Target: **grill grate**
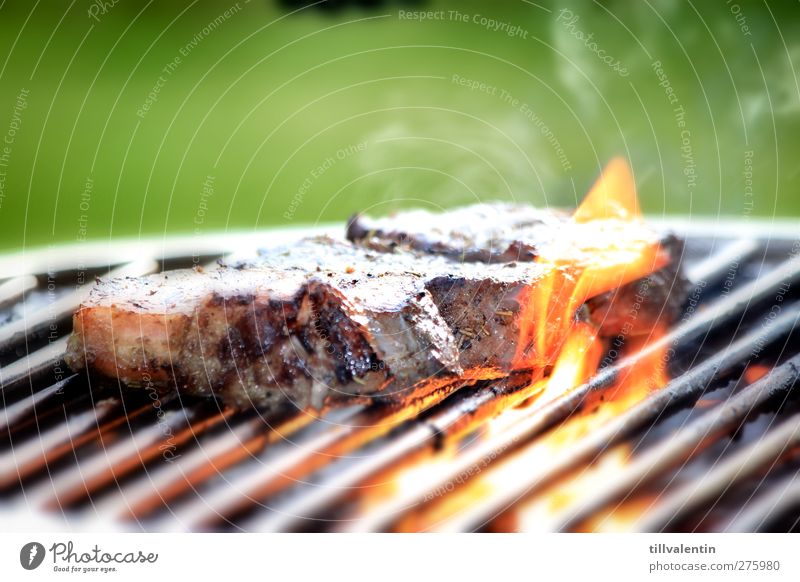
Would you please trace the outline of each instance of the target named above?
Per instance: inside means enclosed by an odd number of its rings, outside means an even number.
[[[689,227],[670,225],[687,237],[684,268],[695,288],[685,318],[658,341],[609,365],[580,387],[546,404],[524,408],[533,391],[523,377],[445,387],[411,406],[379,404],[336,410],[321,417],[290,409],[266,418],[257,411],[231,411],[216,404],[175,395],[156,400],[120,387],[93,387],[84,374],[72,374],[61,361],[72,314],[95,276],[138,275],[163,269],[208,264],[225,255],[239,255],[301,233],[281,232],[100,245],[0,257],[0,345],[0,520],[45,520],[51,528],[144,530],[381,531],[396,529],[497,530],[796,531],[800,517],[800,416],[793,388],[800,372],[800,342],[795,331],[800,313],[798,242],[787,236],[751,228],[746,239],[716,234],[710,225]],[[584,413],[587,400],[601,395],[638,364],[664,348],[670,348],[670,384],[559,450],[548,452],[544,438]],[[547,505],[555,492],[583,484],[582,492],[556,508]],[[603,473],[604,462],[623,452],[627,460],[617,471]],[[486,430],[491,418],[510,418],[499,430]],[[400,478],[418,468],[421,477],[407,482]],[[481,490],[478,481],[495,484]]]

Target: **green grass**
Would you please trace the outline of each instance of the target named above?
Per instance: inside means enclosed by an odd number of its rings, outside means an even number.
[[[557,20],[562,4],[542,3],[546,10],[524,2],[431,2],[426,9],[458,10],[469,22],[453,18],[420,23],[400,18],[397,5],[367,11],[351,9],[335,16],[312,8],[287,16],[271,3],[250,1],[205,35],[203,29],[236,2],[120,2],[95,21],[88,16],[89,1],[74,2],[4,2],[0,11],[0,135],[18,124],[0,179],[0,247],[10,248],[113,236],[236,229],[343,219],[358,209],[382,212],[408,205],[450,206],[480,199],[517,199],[544,205],[571,205],[583,194],[605,160],[620,154],[631,158],[646,213],[771,216],[800,215],[797,162],[800,101],[795,73],[800,68],[800,24],[791,5],[738,2],[750,34],[744,35],[729,3],[569,3],[578,21]],[[599,48],[624,64],[629,74],[621,77],[580,40],[577,33],[593,34]],[[528,38],[493,32],[472,21],[476,14],[521,27]],[[652,63],[659,60],[679,103],[671,105]],[[162,75],[157,98],[143,117],[136,114]],[[454,75],[486,84],[474,91],[453,81]],[[18,93],[29,90],[24,111],[13,117]],[[681,150],[683,129],[691,150],[691,164]],[[203,38],[183,57],[179,51],[199,34]],[[752,192],[747,190],[744,172],[752,161]],[[685,127],[679,127],[674,108],[683,106]],[[174,72],[162,71],[177,55],[182,58]]]

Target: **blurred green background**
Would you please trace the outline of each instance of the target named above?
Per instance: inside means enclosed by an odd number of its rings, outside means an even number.
[[[797,3],[629,1],[585,2],[445,1],[304,7],[292,2],[44,1],[17,0],[0,3],[0,227],[0,247],[10,248],[107,237],[256,228],[340,220],[361,208],[380,213],[412,204],[439,207],[492,199],[523,200],[542,205],[574,205],[608,158],[621,154],[631,159],[646,212],[654,216],[666,213],[773,217],[800,214],[798,189],[800,30]],[[420,11],[435,12],[421,22]]]

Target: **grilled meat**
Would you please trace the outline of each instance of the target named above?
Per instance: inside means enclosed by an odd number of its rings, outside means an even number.
[[[493,203],[469,206],[442,213],[414,210],[376,219],[361,215],[354,216],[348,223],[347,232],[348,239],[374,251],[387,253],[400,252],[410,249],[427,254],[445,257],[458,262],[504,263],[533,262],[569,222],[570,214],[554,210],[543,210],[520,204]],[[632,336],[650,333],[657,321],[672,322],[678,317],[688,292],[688,284],[681,271],[682,241],[669,234],[660,241],[661,247],[668,256],[665,266],[645,277],[589,299],[586,304],[591,322],[598,328],[600,334],[607,337],[618,335]]]
[[[681,267],[684,247],[683,240],[672,235],[667,235],[661,242],[661,246],[670,258],[666,266],[647,276],[592,298],[586,302],[590,321],[598,328],[600,335],[607,337],[616,336],[629,337],[650,334],[658,322],[669,325],[676,321],[681,314],[691,286]]]
[[[416,209],[380,218],[373,218],[363,215],[356,215],[348,222],[346,238],[380,252],[391,252],[399,248],[411,249],[430,254],[438,255],[465,262],[529,262],[535,260],[538,247],[549,242],[555,230],[569,219],[569,214],[556,210],[535,208],[528,205],[500,203],[470,205],[442,213]]]
[[[298,407],[319,406],[354,395],[390,394],[415,390],[421,382],[433,387],[461,378],[492,378],[508,374],[515,367],[514,351],[520,331],[519,312],[524,298],[542,270],[535,264],[499,265],[489,270],[477,264],[454,271],[450,263],[434,256],[383,255],[328,239],[313,239],[286,248],[267,251],[254,260],[205,272],[185,270],[144,277],[105,281],[97,286],[75,315],[67,362],[75,369],[83,368],[136,385],[167,387],[173,378],[187,393],[217,396],[234,405],[267,407],[291,399]]]
[[[370,236],[354,236],[366,219],[351,222],[348,234],[362,244],[323,238],[307,239],[286,247],[263,251],[256,258],[207,271],[183,270],[145,277],[104,281],[97,286],[76,313],[66,361],[74,369],[82,369],[132,385],[163,390],[175,385],[187,394],[219,397],[231,406],[268,408],[292,402],[299,408],[315,408],[378,397],[400,400],[459,382],[501,377],[520,369],[539,373],[553,361],[570,320],[587,312],[576,308],[590,297],[596,302],[593,315],[605,309],[610,319],[616,306],[599,296],[668,263],[673,256],[652,231],[638,225],[632,226],[623,251],[602,256],[604,268],[615,274],[599,283],[581,286],[577,305],[567,304],[566,315],[543,336],[532,320],[550,322],[551,314],[531,308],[544,296],[538,291],[562,280],[571,280],[594,262],[591,241],[604,234],[601,223],[581,233],[590,242],[559,239],[558,227],[566,218],[527,208],[525,215],[503,210],[508,228],[524,227],[529,233],[511,238],[491,230],[485,236],[467,227],[467,215],[491,209],[461,210],[462,221],[448,222],[466,233],[463,238],[475,260],[461,261],[465,244],[447,246],[454,236],[423,237],[409,232],[397,243],[394,236],[370,227]],[[563,260],[549,265],[520,254],[544,251]],[[627,270],[632,255],[647,257],[649,262]],[[489,216],[479,220],[486,227]]]

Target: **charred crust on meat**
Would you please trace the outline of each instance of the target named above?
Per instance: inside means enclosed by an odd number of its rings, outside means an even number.
[[[356,399],[396,401],[437,390],[453,390],[458,381],[497,378],[519,370],[517,344],[533,349],[532,338],[522,338],[521,308],[526,304],[540,267],[535,260],[539,242],[538,225],[560,220],[541,212],[498,205],[496,211],[481,207],[480,216],[494,215],[511,233],[499,229],[482,237],[481,230],[493,226],[488,220],[469,220],[471,209],[453,211],[463,222],[458,233],[443,229],[451,220],[436,218],[436,227],[426,231],[402,214],[378,223],[357,214],[348,222],[347,237],[356,245],[324,237],[306,239],[286,248],[259,251],[258,257],[204,272],[189,270],[134,279],[118,279],[100,282],[75,315],[75,335],[70,339],[66,361],[71,367],[136,383],[149,374],[160,387],[177,381],[183,392],[200,396],[217,395],[232,406],[274,406],[289,401],[300,407],[319,406]],[[648,283],[655,294],[672,289],[646,308],[648,314],[668,300],[667,318],[681,301],[685,283],[679,271],[680,240],[666,237],[661,245],[673,261],[650,278]],[[631,297],[631,285],[588,301],[576,317],[599,323],[601,336],[619,326],[619,305]],[[538,372],[552,362],[527,363],[525,373]]]

